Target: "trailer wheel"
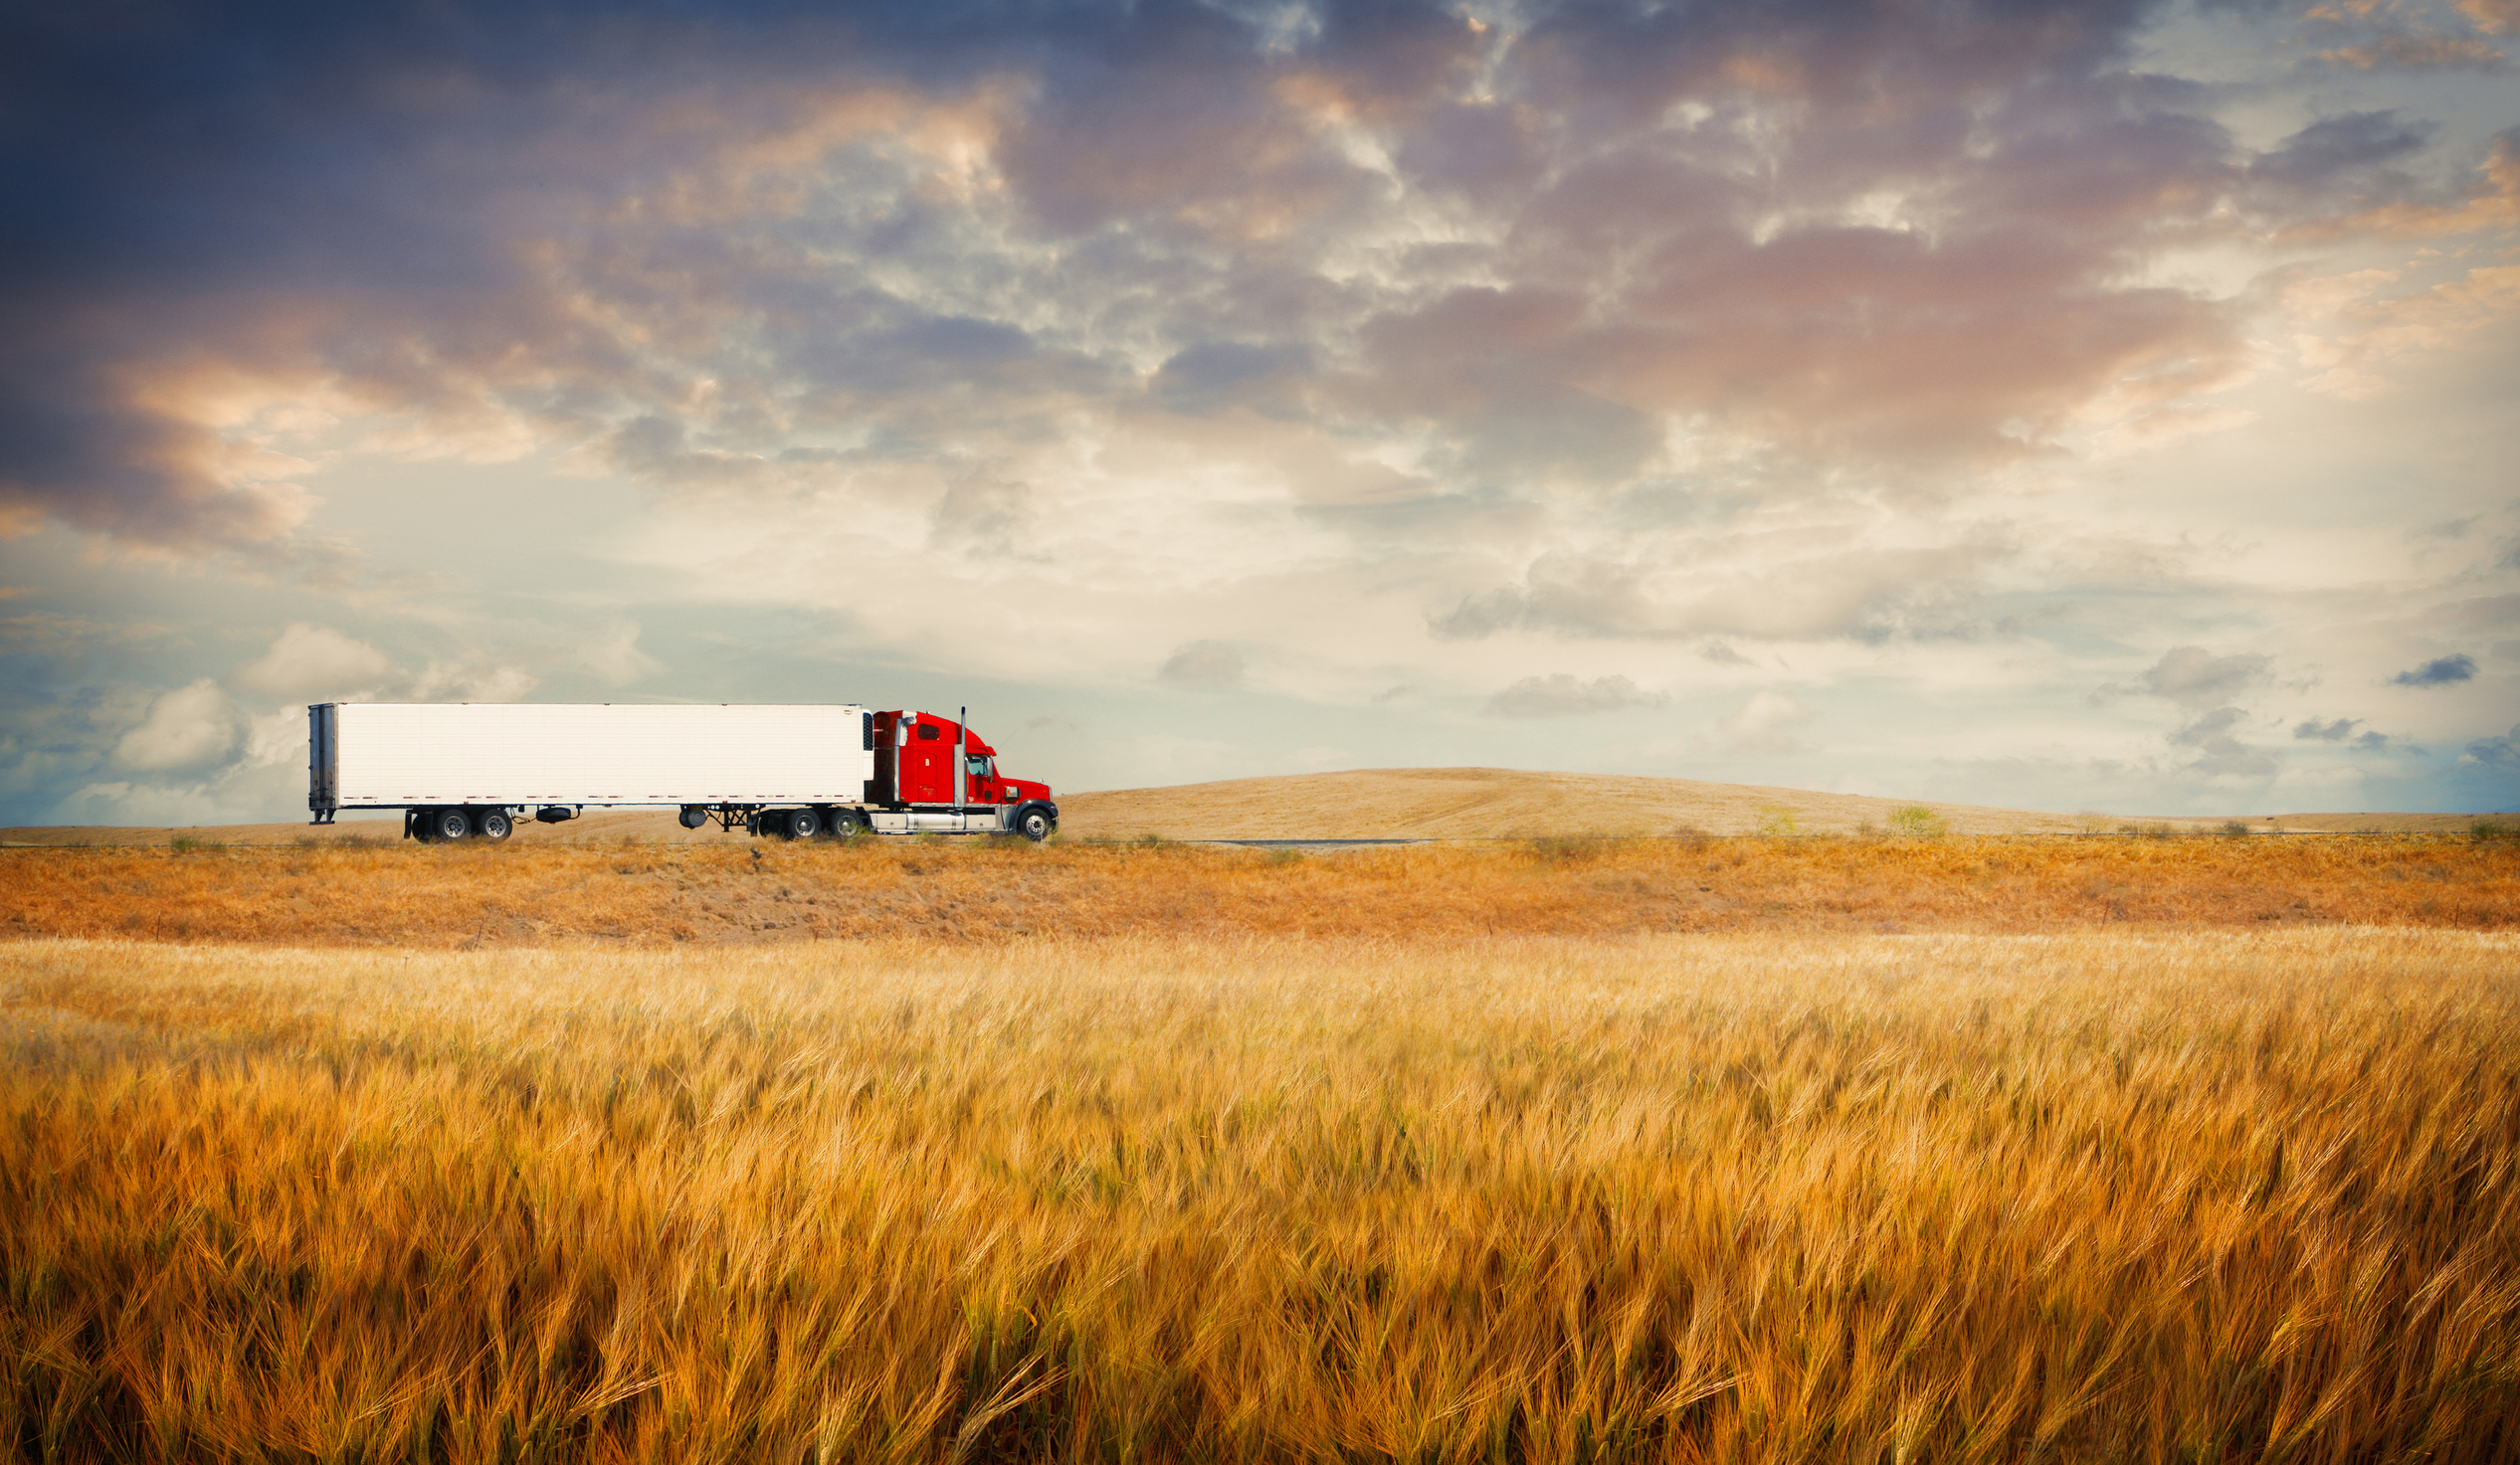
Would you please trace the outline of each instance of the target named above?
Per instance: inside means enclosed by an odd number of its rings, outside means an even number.
[[[701,827],[708,822],[708,816],[704,809],[699,806],[683,806],[678,817],[681,826],[687,829],[696,829]]]
[[[430,811],[423,821],[423,827],[434,842],[460,841],[472,832],[471,820],[467,811],[461,808],[441,808]]]
[[[776,818],[777,831],[782,838],[791,840],[811,838],[820,831],[821,824],[815,813],[808,808],[788,812]]]
[[[512,831],[511,818],[501,809],[490,809],[481,812],[477,820],[477,831],[481,837],[491,842],[504,841]]]
[[[1037,808],[1024,811],[1019,817],[1016,826],[1017,831],[1032,841],[1039,842],[1046,838],[1055,826],[1054,823],[1045,811]]]

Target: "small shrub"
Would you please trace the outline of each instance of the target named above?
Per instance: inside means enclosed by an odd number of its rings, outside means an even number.
[[[1888,826],[1894,834],[1909,837],[1928,838],[1941,837],[1948,832],[1946,823],[1933,809],[1920,805],[1911,805],[1894,810],[1887,818]]]
[[[1791,808],[1775,805],[1765,805],[1758,808],[1757,831],[1762,835],[1782,837],[1796,835],[1802,832],[1798,817]]]
[[[2226,836],[2246,836],[2249,832],[2249,827],[2245,820],[2234,819],[2224,822],[2219,830]]]
[[[2481,841],[2510,838],[2520,833],[2520,828],[2491,820],[2479,820],[2471,824],[2469,832],[2474,839]]]
[[[220,852],[227,848],[226,844],[217,841],[207,840],[191,835],[178,835],[170,843],[170,848],[176,853],[207,852]]]

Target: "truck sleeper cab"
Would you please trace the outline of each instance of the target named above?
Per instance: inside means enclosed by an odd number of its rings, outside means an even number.
[[[340,810],[402,810],[405,836],[425,842],[506,838],[529,809],[537,822],[564,823],[590,808],[676,807],[685,828],[716,822],[724,829],[789,839],[875,832],[1021,833],[1038,841],[1056,829],[1059,812],[1047,785],[1003,776],[990,746],[970,733],[964,720],[848,705],[631,705],[321,703],[309,711],[309,805],[315,824],[330,824]]]

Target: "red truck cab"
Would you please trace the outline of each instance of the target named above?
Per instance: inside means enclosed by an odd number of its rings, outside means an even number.
[[[872,739],[876,771],[868,795],[870,804],[893,806],[1006,806],[1050,802],[1053,796],[1047,784],[1007,777],[995,767],[995,749],[975,735],[965,735],[953,720],[926,713],[900,711],[873,713]]]
[[[995,768],[995,750],[975,735],[968,735],[965,746],[966,773],[968,778],[966,803],[1010,805],[1033,801],[1049,802],[1053,796],[1047,784],[1008,777]]]

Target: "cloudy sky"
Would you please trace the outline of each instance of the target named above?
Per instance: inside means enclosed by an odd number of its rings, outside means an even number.
[[[837,4],[452,0],[372,4],[111,2],[8,8],[0,65],[0,824],[285,819],[303,811],[303,704],[333,698],[844,701],[972,711],[1011,769],[1066,791],[1354,767],[1474,765],[1628,772],[2046,808],[2156,814],[2520,807],[2520,0],[2188,3],[1909,0]]]

